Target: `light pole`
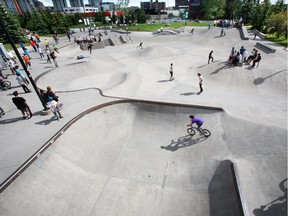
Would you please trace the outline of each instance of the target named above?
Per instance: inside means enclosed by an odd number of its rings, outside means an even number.
[[[26,66],[17,48],[14,43],[14,42],[9,34],[6,29],[5,25],[2,20],[1,18],[0,20],[0,25],[7,38],[19,60],[32,85],[37,95],[41,102],[43,107],[44,107],[44,111],[45,110],[49,109],[47,108],[45,103],[42,97],[39,92],[37,87],[29,71],[28,71]],[[2,10],[4,9],[2,8],[1,8]]]

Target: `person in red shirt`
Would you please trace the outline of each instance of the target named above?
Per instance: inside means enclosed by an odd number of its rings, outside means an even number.
[[[33,48],[36,53],[37,51],[37,49],[34,41],[32,40],[30,40],[30,44]]]

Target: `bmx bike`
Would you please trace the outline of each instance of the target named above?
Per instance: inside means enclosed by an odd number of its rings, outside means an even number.
[[[199,130],[199,134],[203,136],[208,137],[212,134],[211,133],[208,129],[204,129],[200,128],[198,130],[198,127],[195,127],[191,125],[186,126],[188,127],[187,130],[188,134],[192,135],[191,136],[195,135],[197,129],[198,132]]]

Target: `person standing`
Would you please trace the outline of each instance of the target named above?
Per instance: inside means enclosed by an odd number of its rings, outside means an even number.
[[[20,75],[20,76],[23,80],[26,85],[29,85],[30,84],[28,79],[26,77],[19,69],[19,65],[16,65],[15,70],[16,75]]]
[[[209,52],[208,61],[208,65],[210,63],[210,59],[212,59],[212,63],[214,61],[213,54],[213,50],[211,50],[210,54]]]
[[[169,73],[170,71],[170,76],[169,81],[170,81],[174,80],[173,71],[173,63],[171,63],[170,66]]]
[[[50,49],[49,42],[46,38],[44,41],[45,43],[45,47],[46,49]]]
[[[71,40],[71,35],[69,29],[66,33],[67,36],[69,40],[70,43]]]
[[[203,90],[202,85],[204,80],[203,79],[202,75],[199,73],[197,74],[199,78],[199,85],[200,91],[197,93],[200,94],[204,91]]]
[[[91,55],[92,53],[92,48],[93,44],[89,43],[88,46],[88,50],[90,53]]]
[[[43,95],[44,102],[45,102],[50,109],[51,109],[57,120],[59,120],[59,118],[63,118],[63,116],[60,112],[58,105],[59,97],[55,95],[55,93],[53,92],[51,87],[49,86],[48,85],[47,90]]]
[[[20,94],[16,91],[13,92],[14,97],[12,99],[13,103],[16,105],[17,109],[18,109],[22,112],[23,118],[24,119],[28,119],[26,118],[30,119],[32,117],[32,113],[26,101],[23,97],[19,97],[18,95]]]

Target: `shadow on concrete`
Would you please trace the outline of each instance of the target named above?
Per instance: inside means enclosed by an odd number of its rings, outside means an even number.
[[[166,82],[170,82],[170,80],[158,80],[160,81],[156,81],[161,83]]]
[[[283,70],[276,72],[273,74],[263,78],[264,77],[261,77],[254,79],[253,83],[255,84],[253,85],[258,85],[263,83],[265,80],[266,79],[271,78],[271,77],[276,75],[282,72],[286,71],[287,70]]]
[[[49,119],[44,120],[37,122],[34,123],[36,124],[45,126],[49,124],[53,121],[57,121],[58,120],[54,117],[56,116],[53,116]]]
[[[238,191],[235,187],[233,173],[231,166],[232,166],[232,162],[230,160],[226,160],[220,162],[209,184],[208,188],[209,200],[210,212],[210,216],[223,216],[225,215],[242,216],[242,207],[239,206]]]
[[[188,147],[195,144],[202,142],[207,139],[207,137],[201,136],[197,138],[193,138],[193,136],[187,135],[180,137],[177,141],[171,140],[171,143],[167,146],[161,146],[161,148],[167,150],[171,151],[175,151],[181,148]]]
[[[279,183],[279,187],[284,193],[283,195],[274,200],[267,204],[262,206],[258,209],[254,209],[253,212],[255,216],[273,216],[287,216],[287,178],[286,178]]]
[[[14,118],[2,120],[1,119],[0,124],[8,124],[17,122],[21,120],[26,120],[22,118],[24,117],[16,117],[18,118]]]
[[[211,73],[209,74],[211,75],[216,74],[222,70],[223,70],[233,67],[233,66],[225,64],[225,65],[217,69]]]
[[[198,95],[198,92],[188,92],[186,93],[181,93],[180,95],[186,96],[197,95]]]

